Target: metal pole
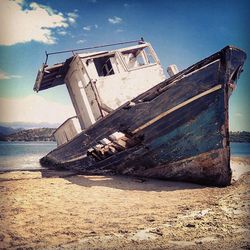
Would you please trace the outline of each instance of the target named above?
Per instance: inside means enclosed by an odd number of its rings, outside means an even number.
[[[79,51],[93,49],[107,47],[118,45],[120,45],[132,43],[139,42],[137,43],[142,43],[144,42],[143,37],[141,40],[137,40],[124,42],[115,43],[111,44],[99,45],[91,47],[80,48],[72,50],[71,48],[71,50],[67,50],[54,52],[48,53],[46,51],[46,56],[49,55],[59,54],[64,53],[72,52],[73,54],[75,51]]]
[[[46,66],[48,59],[48,55],[47,51],[45,51],[46,59],[45,58],[45,63],[44,63]]]

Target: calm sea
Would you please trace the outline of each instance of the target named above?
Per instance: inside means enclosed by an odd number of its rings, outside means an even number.
[[[231,149],[231,155],[233,156],[250,157],[250,143],[230,143]]]
[[[39,163],[39,159],[41,158],[56,147],[56,142],[0,142],[0,171],[13,170],[29,170],[40,169],[42,168]],[[250,157],[250,143],[231,143],[231,153],[233,156]]]
[[[29,169],[38,169],[42,168],[39,162],[40,157],[41,158],[56,147],[56,142],[0,142],[0,171],[10,170]]]

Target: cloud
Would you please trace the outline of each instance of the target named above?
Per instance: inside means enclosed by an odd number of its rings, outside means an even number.
[[[72,24],[74,24],[76,21],[74,18],[70,17],[68,17],[68,21]]]
[[[69,17],[74,18],[76,19],[78,16],[79,15],[75,12],[69,12],[68,15]],[[77,11],[76,9],[75,11]]]
[[[91,30],[91,26],[85,26],[84,25],[83,30],[87,31],[90,31]]]
[[[22,76],[18,75],[10,75],[5,72],[1,71],[0,72],[0,80],[6,80],[14,78],[22,78]]]
[[[38,123],[42,122],[55,123],[63,123],[66,119],[75,115],[74,109],[73,109],[72,105],[65,105],[50,101],[49,101],[42,97],[34,94],[24,98],[16,99],[12,98],[10,99],[4,98],[0,98],[0,104],[1,122],[27,122]]]
[[[54,44],[56,41],[55,33],[53,31],[57,28],[67,28],[71,24],[75,22],[77,15],[75,12],[71,12],[65,17],[62,13],[52,9],[48,6],[43,5],[33,2],[29,5],[23,0],[14,1],[8,0],[1,0],[0,17],[1,28],[0,31],[0,45],[10,46],[19,43],[24,43],[32,41],[35,41],[47,44]]]
[[[78,14],[74,12],[70,12],[66,15],[68,15],[68,19],[69,23],[73,24],[76,23],[76,20],[78,16]]]
[[[67,34],[67,32],[63,30],[56,32],[60,35],[64,35],[63,36]]]
[[[122,22],[122,18],[115,16],[112,18],[108,18],[108,21],[113,24],[118,24]]]
[[[93,28],[98,29],[99,26],[96,24],[92,25],[85,26],[84,25],[83,30],[88,31],[89,31]]]
[[[117,29],[116,32],[119,33],[125,31],[122,29]]]
[[[79,40],[75,43],[80,44],[82,44],[86,42],[86,40]]]

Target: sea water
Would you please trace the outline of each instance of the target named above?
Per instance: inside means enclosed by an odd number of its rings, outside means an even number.
[[[0,141],[0,171],[17,170],[30,170],[41,169],[42,167],[38,160],[44,156],[56,147],[56,142],[4,142]]]
[[[0,142],[0,171],[19,170],[37,170],[42,168],[38,160],[44,156],[56,147],[56,142]],[[246,157],[250,157],[250,143],[231,143],[231,155],[234,156]]]
[[[231,155],[233,156],[246,157],[250,157],[250,143],[239,143],[233,142],[235,143],[230,143],[231,151]]]

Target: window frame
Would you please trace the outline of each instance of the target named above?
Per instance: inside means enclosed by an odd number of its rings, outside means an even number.
[[[110,57],[106,60],[109,60],[111,64],[112,68],[112,69],[114,73],[109,75],[103,76],[104,75],[100,76],[98,73],[98,71],[96,65],[95,66],[96,73],[99,78],[103,78],[112,76],[117,75],[121,73],[117,64],[120,64],[122,67],[124,71],[126,71],[124,65],[116,51],[113,51],[105,53],[102,54],[89,57],[84,58],[86,59],[85,63],[86,67],[86,71],[88,71],[87,61],[89,60],[93,60],[99,58],[106,57]],[[116,66],[114,67],[110,59],[111,57],[115,58],[116,62]],[[102,67],[104,67],[105,63]]]
[[[139,50],[141,49],[142,56],[144,57],[144,61],[148,62],[147,63],[143,65],[138,66],[131,68],[129,68],[127,63],[126,62],[123,54],[126,52],[133,50],[134,49],[123,49],[119,51],[119,55],[124,66],[128,72],[145,68],[154,66],[158,64],[159,64],[159,60],[155,54],[155,53],[152,49],[152,47],[148,44],[144,44],[146,45],[136,48],[135,46],[134,50]],[[147,56],[145,51],[143,50],[146,48],[148,48],[155,62],[154,63],[150,63]]]

